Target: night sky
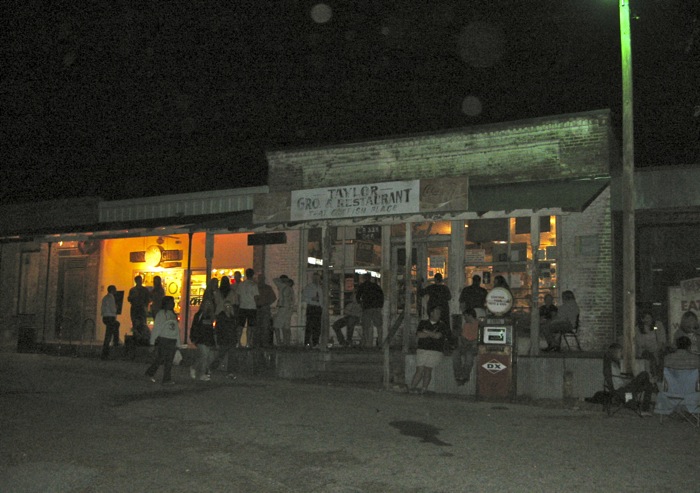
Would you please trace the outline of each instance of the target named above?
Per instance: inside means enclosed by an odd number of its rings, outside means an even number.
[[[621,119],[621,76],[617,0],[444,0],[343,0],[322,2],[301,0],[155,1],[71,1],[9,0],[3,3],[0,139],[2,165],[0,203],[84,196],[114,199],[261,185],[266,184],[265,150],[368,139],[610,107],[619,139]],[[632,0],[636,166],[700,164],[700,0]]]

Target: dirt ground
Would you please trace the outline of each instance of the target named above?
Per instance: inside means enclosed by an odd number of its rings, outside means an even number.
[[[175,368],[176,385],[168,388],[144,378],[145,365],[140,363],[0,352],[0,491],[5,492],[300,492],[389,492],[652,491],[700,491],[700,432],[684,422],[642,418],[624,411],[610,418],[593,405],[531,405],[481,402],[435,395],[424,396],[374,389],[327,386],[239,375],[233,380],[216,373],[211,382],[191,381],[184,367]]]

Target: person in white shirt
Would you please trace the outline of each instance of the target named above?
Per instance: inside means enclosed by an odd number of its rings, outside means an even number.
[[[171,378],[171,373],[174,357],[177,350],[182,344],[177,316],[174,312],[175,303],[173,296],[164,296],[161,307],[156,316],[150,338],[150,345],[155,348],[156,355],[153,362],[146,371],[146,375],[155,383],[155,375],[160,365],[163,364],[164,370],[162,383],[165,385],[171,385],[175,383]]]
[[[247,327],[246,332],[247,342],[246,346],[250,348],[261,343],[254,340],[254,335],[257,316],[257,306],[259,294],[258,284],[254,278],[255,274],[253,268],[248,268],[245,272],[246,276],[245,280],[239,286],[237,290],[238,297],[240,302],[238,320],[238,325],[242,328]]]
[[[110,352],[109,347],[111,341],[116,349],[119,345],[119,333],[120,323],[117,319],[117,309],[116,300],[114,295],[117,291],[115,285],[109,285],[107,289],[107,294],[102,298],[101,307],[101,312],[102,320],[106,328],[101,357],[103,359],[108,359]]]
[[[276,345],[287,346],[291,345],[291,317],[295,309],[295,296],[293,288],[294,284],[293,280],[284,274],[279,277],[272,280],[278,289],[278,300],[277,311],[274,316],[273,321],[273,326],[275,333]]]

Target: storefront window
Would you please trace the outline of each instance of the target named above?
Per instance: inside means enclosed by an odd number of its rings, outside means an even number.
[[[502,275],[508,282],[514,297],[513,317],[521,320],[521,324],[529,326],[530,299],[532,291],[531,264],[534,258],[531,245],[530,226],[530,218],[503,218],[501,219],[490,219],[472,220],[465,224],[466,231],[465,254],[465,280],[467,285],[475,274],[481,276],[483,286],[487,289],[493,288],[494,277]],[[538,285],[540,298],[549,293],[556,297],[557,293],[557,271],[556,216],[545,216],[540,218],[540,242],[539,251],[534,253],[539,261]]]
[[[330,227],[329,232],[331,239],[330,263],[329,268],[331,272],[330,285],[330,307],[329,314],[334,315],[342,315],[345,307],[353,298],[355,288],[359,282],[362,274],[368,272],[379,279],[381,270],[381,226],[359,226],[357,227]],[[310,273],[322,271],[322,261],[316,262],[322,258],[309,255],[307,267]],[[316,251],[321,252],[320,228],[317,241],[315,233],[309,232],[309,252]]]

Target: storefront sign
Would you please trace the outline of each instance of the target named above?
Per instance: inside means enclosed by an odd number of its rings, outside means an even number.
[[[282,232],[278,232],[274,233],[262,233],[252,234],[248,235],[247,241],[249,246],[260,245],[282,244],[286,244],[287,240],[286,233]]]
[[[670,287],[668,293],[669,311],[668,315],[669,327],[669,337],[673,337],[676,331],[679,329],[682,316],[686,311],[691,311],[700,317],[700,278],[692,278],[680,282],[680,287]]]
[[[357,228],[355,233],[356,239],[360,240],[369,241],[377,241],[381,240],[381,226],[363,226]]]
[[[419,186],[419,179],[410,181],[390,182],[322,188],[292,191],[291,198],[291,219],[295,221],[319,219],[329,219],[362,216],[370,216],[417,213],[420,207]]]
[[[464,259],[467,264],[472,263],[477,263],[485,261],[485,249],[466,249],[465,252],[465,259]]]
[[[493,374],[494,374],[507,369],[506,365],[494,359],[487,362],[482,365],[484,369]]]

